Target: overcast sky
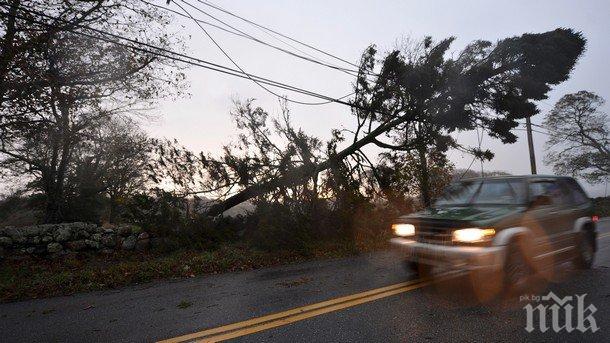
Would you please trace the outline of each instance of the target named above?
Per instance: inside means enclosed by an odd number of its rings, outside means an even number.
[[[541,124],[545,112],[564,94],[586,89],[610,100],[610,43],[609,1],[360,1],[232,0],[215,0],[216,5],[355,63],[368,44],[375,44],[383,52],[391,49],[401,37],[421,38],[428,35],[438,40],[451,36],[457,37],[451,51],[456,52],[475,39],[495,41],[527,32],[538,33],[564,26],[581,31],[588,40],[587,50],[579,61],[569,80],[555,88],[539,106],[542,112],[531,120]],[[279,113],[278,99],[249,81],[194,67],[186,71],[191,85],[189,98],[164,102],[159,106],[160,119],[147,125],[147,129],[156,137],[175,138],[193,150],[217,152],[236,135],[229,114],[233,97],[256,98],[258,104],[272,113]],[[334,97],[339,97],[351,92],[352,78],[346,74],[297,59],[242,38],[209,27],[209,32],[242,67],[248,72]],[[354,121],[347,107],[342,105],[307,106],[290,104],[294,123],[310,134],[328,140],[332,128],[353,128]],[[502,170],[515,174],[526,174],[530,172],[525,132],[517,130],[518,142],[508,146],[485,136],[482,144],[496,153],[496,158],[484,164],[484,170]],[[193,22],[177,18],[176,27],[189,36],[186,44],[191,55],[229,66],[229,62]],[[282,45],[261,31],[243,22],[199,4],[194,0],[187,0],[227,22],[266,41]],[[552,173],[551,168],[543,164],[545,135],[534,133],[538,173]],[[458,168],[466,168],[471,162],[471,156],[454,151],[449,156]],[[463,144],[476,145],[476,133],[463,131],[457,138]],[[584,185],[591,196],[604,195],[605,185]],[[284,92],[292,99],[306,101],[317,100]],[[209,20],[203,14],[191,11],[194,16]],[[472,167],[479,171],[480,164]]]

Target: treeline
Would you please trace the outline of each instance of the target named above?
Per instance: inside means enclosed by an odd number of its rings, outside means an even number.
[[[364,165],[359,161],[340,164],[304,183],[289,187],[279,187],[273,191],[253,199],[240,209],[233,209],[231,216],[210,217],[207,213],[231,184],[237,186],[247,178],[251,184],[274,177],[279,169],[287,169],[306,158],[316,161],[331,153],[335,143],[324,144],[292,127],[288,108],[284,106],[281,117],[275,118],[249,100],[236,103],[232,115],[239,132],[237,141],[227,144],[222,159],[188,150],[176,141],[151,139],[132,122],[101,122],[96,133],[70,161],[61,205],[63,221],[82,221],[100,223],[131,223],[162,236],[173,237],[177,245],[207,247],[226,242],[246,240],[263,249],[285,248],[304,249],[314,241],[324,239],[350,239],[359,236],[378,236],[398,214],[421,208],[418,170],[409,154],[382,157],[376,164]],[[29,184],[0,202],[0,225],[22,225],[45,221],[48,198]],[[440,162],[431,160],[435,195],[451,180],[453,166],[439,155]],[[383,180],[384,188],[378,186],[378,180]]]

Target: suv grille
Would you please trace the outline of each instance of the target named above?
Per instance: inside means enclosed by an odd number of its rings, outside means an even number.
[[[428,223],[421,223],[416,226],[416,237],[415,237],[418,242],[431,244],[446,245],[453,245],[452,236],[450,226],[440,225],[436,225]]]

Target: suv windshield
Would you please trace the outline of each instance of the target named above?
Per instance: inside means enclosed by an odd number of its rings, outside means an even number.
[[[436,206],[460,205],[462,206],[476,204],[490,205],[495,204],[512,205],[525,204],[526,200],[526,192],[523,179],[513,179],[497,180],[470,180],[454,183],[449,186],[441,197],[436,202]]]

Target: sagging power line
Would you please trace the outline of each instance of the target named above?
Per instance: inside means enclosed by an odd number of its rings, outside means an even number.
[[[107,37],[111,37],[115,39],[111,39],[71,29],[69,31],[75,34],[119,45],[142,52],[203,68],[246,79],[255,79],[260,83],[317,98],[327,101],[323,103],[337,103],[367,111],[372,111],[342,100],[354,93],[348,94],[339,98],[335,98],[269,79],[252,74],[247,73],[198,58],[146,43],[90,27],[86,25],[77,24],[73,27],[88,30]],[[62,28],[59,26],[18,15],[14,15],[4,12],[0,12],[1,15],[13,17],[52,28]],[[56,21],[62,21],[69,24],[67,20],[49,15],[19,6],[22,11]],[[117,41],[116,39],[122,40],[138,45],[135,46]],[[145,46],[146,48],[137,47],[139,46]]]
[[[308,44],[277,31],[270,28],[257,23],[242,16],[236,14],[210,2],[209,1],[197,0],[200,3],[204,5],[215,9],[229,15],[241,20],[254,26],[266,31],[282,37],[302,46],[303,46],[318,52],[337,60],[348,64],[354,67],[359,68],[359,66],[347,60],[325,51]]]
[[[276,97],[285,99],[287,101],[299,104],[306,105],[319,105],[326,104],[332,102],[330,99],[324,102],[304,102],[290,99],[282,96],[276,93],[268,88],[264,86],[255,79],[250,76],[222,47],[202,25],[198,22],[195,19],[183,6],[176,2],[174,2],[186,15],[190,17],[212,42],[222,53],[230,62],[253,82],[264,90],[271,94],[276,96]],[[188,4],[188,2],[181,0],[183,3]]]
[[[165,10],[174,14],[194,21],[198,24],[202,24],[214,27],[226,32],[255,42],[265,46],[300,59],[339,71],[351,76],[357,76],[358,70],[340,67],[318,59],[314,56],[307,57],[285,49],[264,41],[232,25],[201,9],[186,1],[181,0],[181,2],[224,26],[224,27],[196,18],[192,15],[179,12],[167,7],[152,3],[145,0],[140,0],[143,2],[151,6]],[[179,5],[175,0],[174,4]]]

